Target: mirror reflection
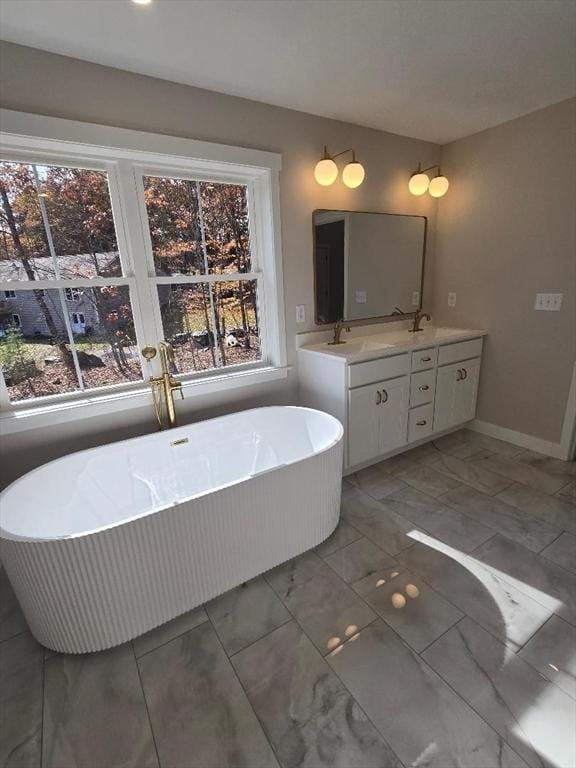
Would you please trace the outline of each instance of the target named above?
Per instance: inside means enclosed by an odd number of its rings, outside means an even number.
[[[421,216],[327,210],[314,211],[314,254],[316,323],[334,323],[339,320],[358,320],[413,312],[420,307],[426,236],[426,218]]]

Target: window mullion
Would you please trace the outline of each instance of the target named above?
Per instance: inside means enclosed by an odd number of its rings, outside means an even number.
[[[130,161],[118,161],[109,173],[110,184],[115,216],[121,223],[126,252],[131,271],[134,277],[135,300],[133,304],[133,313],[140,354],[142,346],[156,346],[162,337],[158,330],[161,328],[156,287],[149,278],[146,254],[148,249],[141,208],[143,201],[143,186],[138,183],[138,176],[136,168]],[[142,371],[148,370],[153,373],[157,363],[157,359],[150,364],[141,357]]]
[[[218,327],[214,303],[212,285],[208,283],[208,287],[210,306],[211,320],[213,328],[214,344],[214,349],[217,361],[217,367],[223,367],[222,355],[218,341]],[[199,181],[195,181],[198,204],[198,209],[201,234],[201,241],[204,263],[205,274],[208,275],[209,271],[209,267],[206,244],[204,219],[200,187]]]
[[[66,302],[65,292],[65,288],[57,288],[62,312],[62,316],[66,329],[72,357],[79,387],[81,391],[85,390],[75,343],[72,330]],[[51,257],[53,261],[56,279],[60,280],[60,273],[49,221],[45,204],[41,191],[40,183],[36,166],[32,166],[41,214]]]

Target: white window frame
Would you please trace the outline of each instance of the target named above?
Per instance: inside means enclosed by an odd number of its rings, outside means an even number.
[[[147,174],[242,184],[246,185],[250,217],[251,273],[242,273],[242,279],[258,278],[259,324],[262,360],[257,363],[213,369],[203,373],[185,374],[182,378],[186,397],[215,393],[223,390],[285,378],[287,374],[280,222],[279,189],[280,154],[83,123],[0,109],[0,159],[105,170],[108,174],[112,207],[124,276],[116,279],[44,280],[30,282],[35,289],[83,287],[114,284],[129,285],[138,347],[155,346],[163,336],[156,285],[163,282],[192,283],[234,279],[227,275],[192,275],[164,278],[155,274],[143,192],[142,176]],[[41,398],[10,404],[3,376],[0,370],[0,425],[4,433],[151,404],[151,393],[144,382],[115,385],[97,390]],[[141,359],[144,377],[159,374],[157,357],[151,364]],[[14,290],[9,284],[0,283],[0,290]]]
[[[12,313],[11,317],[12,321],[15,325],[16,328],[22,328],[21,317],[18,313]]]
[[[78,302],[81,297],[81,292],[79,288],[65,287],[65,293],[67,302]]]

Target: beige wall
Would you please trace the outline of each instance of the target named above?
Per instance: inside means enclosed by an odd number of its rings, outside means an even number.
[[[450,191],[440,203],[435,255],[433,311],[437,322],[486,328],[489,333],[485,348],[477,418],[490,423],[559,443],[576,350],[576,100],[572,99],[447,145],[442,150],[442,170],[451,180]],[[561,312],[534,311],[536,292],[564,292]],[[457,291],[457,307],[447,308],[447,291]]]
[[[436,203],[429,198],[417,199],[407,192],[407,177],[420,160],[426,165],[437,162],[440,150],[437,145],[155,79],[6,43],[0,45],[0,104],[3,108],[273,151],[282,152],[281,205],[288,357],[290,364],[294,364],[294,333],[313,328],[312,213],[315,208],[370,210],[427,215],[431,217],[428,265],[432,268]],[[3,440],[0,459],[6,480],[44,460],[80,447],[119,438],[153,428],[152,413],[147,409],[105,419],[92,419],[64,427],[38,430]],[[293,371],[286,382],[229,393],[207,401],[189,400],[179,406],[184,421],[202,417],[210,412],[272,402],[294,402],[296,395],[296,377]],[[366,169],[366,181],[358,190],[349,190],[338,181],[332,188],[322,188],[313,180],[312,171],[326,143],[333,152],[353,146]],[[308,323],[297,327],[294,320],[296,304],[306,304]]]

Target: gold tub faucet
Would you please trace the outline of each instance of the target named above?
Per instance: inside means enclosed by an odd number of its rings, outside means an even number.
[[[176,426],[176,415],[173,396],[176,389],[184,400],[182,382],[176,380],[172,377],[171,366],[174,362],[174,353],[172,345],[163,341],[158,344],[162,374],[156,377],[150,377],[149,381],[151,386],[156,414],[160,428],[163,428],[162,410],[165,403],[169,429]],[[146,347],[141,351],[146,360],[150,361],[156,356],[157,350],[153,347]]]

